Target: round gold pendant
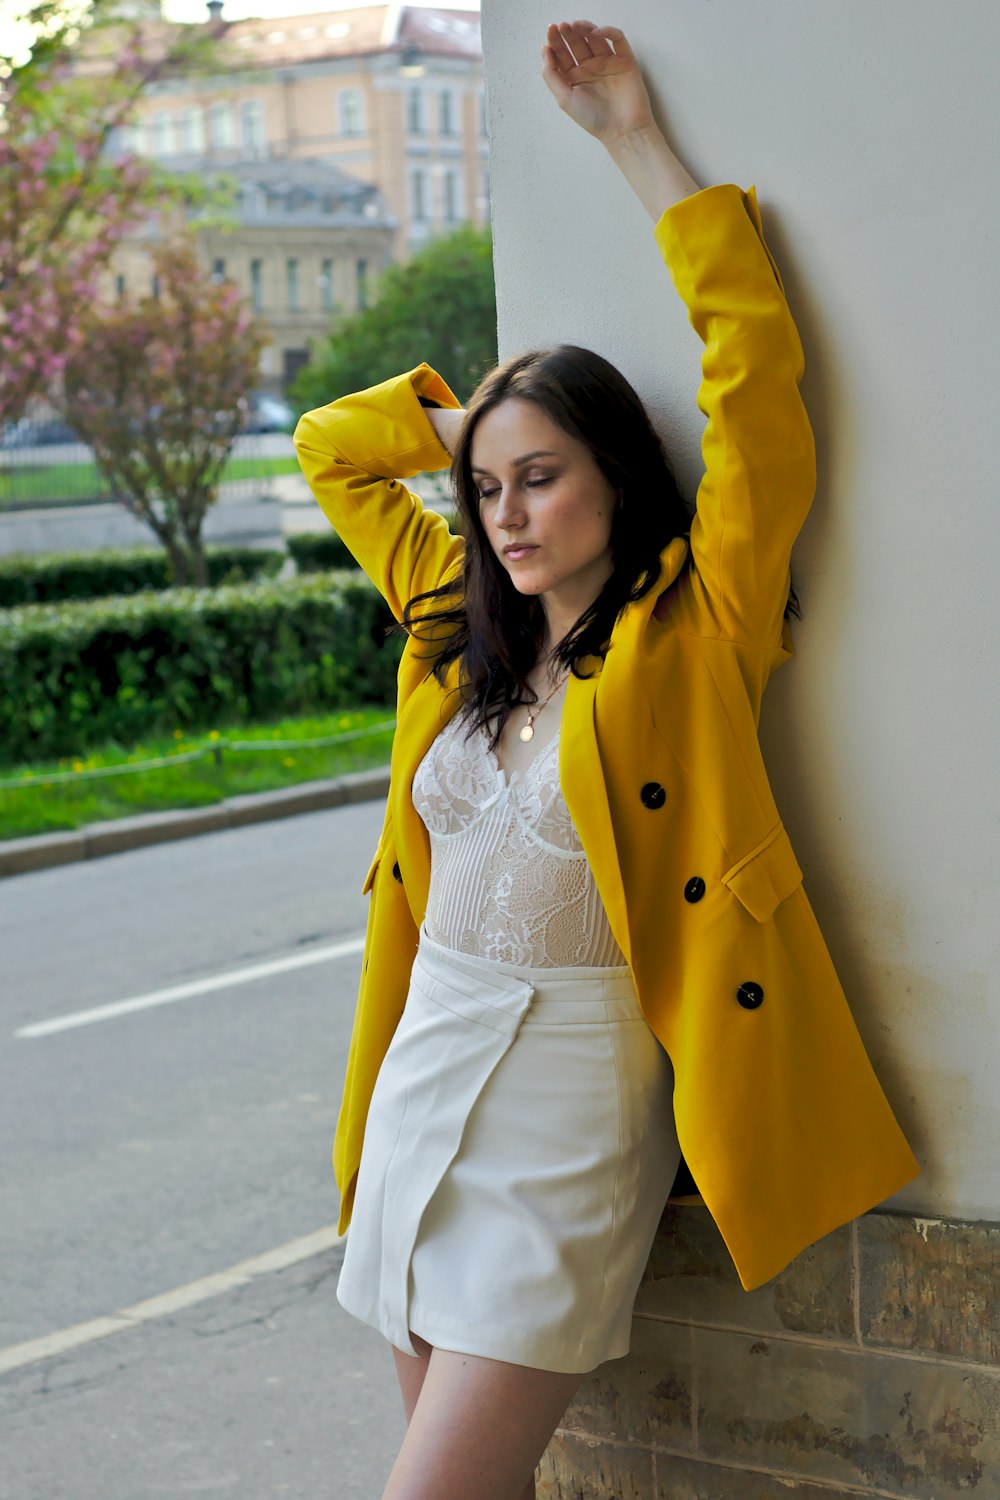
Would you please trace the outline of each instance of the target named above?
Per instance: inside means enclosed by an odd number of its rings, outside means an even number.
[[[534,730],[532,725],[528,723],[519,731],[519,737],[521,741],[527,743],[533,738]]]

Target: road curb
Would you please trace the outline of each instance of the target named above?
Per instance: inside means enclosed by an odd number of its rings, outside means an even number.
[[[207,807],[141,815],[85,826],[80,829],[10,840],[0,844],[0,877],[35,871],[199,835],[307,813],[386,796],[389,788],[389,767],[385,767],[262,793],[238,796]]]

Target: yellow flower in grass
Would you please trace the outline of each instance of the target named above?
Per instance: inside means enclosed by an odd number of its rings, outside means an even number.
[[[83,761],[75,760],[72,763],[72,770],[75,772],[79,772],[85,769]]]
[[[213,730],[209,732],[208,737],[210,741],[218,741],[220,738],[220,731]]]
[[[178,740],[183,738],[183,730],[179,729],[175,729],[173,732],[173,738]]]
[[[288,767],[294,766],[295,762],[294,757],[287,756],[283,758],[283,765]]]

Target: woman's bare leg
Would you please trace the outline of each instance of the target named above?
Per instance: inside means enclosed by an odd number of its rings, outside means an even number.
[[[383,1495],[383,1500],[534,1500],[534,1470],[583,1376],[575,1374],[560,1374],[433,1348],[427,1363],[402,1446]],[[403,1370],[412,1393],[419,1371]],[[414,1365],[413,1357],[399,1356]]]
[[[411,1419],[424,1382],[432,1350],[431,1346],[410,1331],[410,1339],[417,1352],[417,1359],[393,1347],[392,1351],[394,1358],[407,1424]]]

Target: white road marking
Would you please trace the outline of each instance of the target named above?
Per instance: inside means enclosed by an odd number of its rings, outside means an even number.
[[[70,1013],[21,1027],[13,1034],[18,1038],[37,1038],[209,993],[218,991],[363,951],[365,938],[361,935],[302,953],[253,965],[115,1002]]]
[[[256,1277],[284,1269],[321,1253],[338,1243],[341,1237],[334,1224],[235,1265],[225,1271],[207,1276],[109,1315],[90,1320],[33,1340],[0,1349],[0,1374],[64,1353],[69,1350],[174,1313],[249,1282]]]

